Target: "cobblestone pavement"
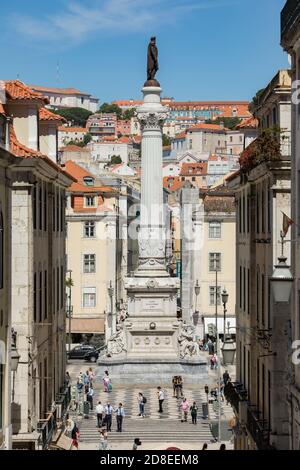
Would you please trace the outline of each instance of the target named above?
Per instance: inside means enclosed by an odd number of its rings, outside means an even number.
[[[173,397],[173,389],[169,387],[164,388],[165,394],[165,400],[163,406],[164,413],[158,413],[158,403],[156,391],[156,385],[134,386],[126,386],[113,383],[113,389],[111,393],[105,393],[103,389],[101,370],[98,365],[93,367],[96,377],[94,383],[94,408],[99,400],[105,405],[108,401],[115,407],[122,403],[125,410],[125,415],[122,433],[116,433],[116,420],[114,416],[112,430],[109,434],[109,445],[111,449],[131,449],[134,438],[139,437],[143,443],[143,449],[163,449],[169,446],[176,446],[181,448],[194,450],[201,449],[203,442],[209,443],[210,448],[218,448],[218,444],[213,444],[213,437],[210,426],[210,420],[216,422],[218,418],[218,409],[213,403],[209,403],[209,420],[202,418],[202,403],[206,402],[206,396],[204,392],[204,384],[187,386],[184,390],[184,395],[191,405],[195,400],[198,407],[198,420],[197,425],[192,425],[190,414],[187,423],[181,423],[180,406],[181,401]],[[80,428],[80,449],[98,449],[99,435],[96,425],[96,418],[95,411],[91,410],[87,418],[77,411],[69,412]],[[86,363],[78,362],[69,363],[68,369],[74,385],[80,371],[84,372],[89,367]],[[233,413],[231,406],[223,402],[221,408],[222,427],[228,428],[227,424]],[[141,390],[147,399],[145,407],[146,418],[138,417],[138,407],[137,396]],[[210,371],[211,382],[217,379],[217,371]],[[227,449],[232,448],[232,444],[226,440]]]

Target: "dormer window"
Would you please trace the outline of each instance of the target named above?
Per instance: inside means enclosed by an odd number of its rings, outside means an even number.
[[[88,207],[95,207],[95,197],[93,196],[86,196],[85,199],[85,206]]]
[[[94,179],[91,177],[87,176],[83,178],[84,184],[87,186],[94,186]]]

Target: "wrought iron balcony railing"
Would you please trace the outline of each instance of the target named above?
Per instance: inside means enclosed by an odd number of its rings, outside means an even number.
[[[236,412],[237,414],[239,411],[239,402],[248,400],[247,399],[247,395],[248,397],[247,391],[242,383],[238,382],[228,382],[224,388],[224,394],[227,401],[232,405]]]
[[[39,420],[37,426],[37,431],[40,433],[39,444],[43,450],[47,449],[50,442],[51,442],[52,438],[53,435],[57,428],[56,410],[53,411],[55,412],[50,413],[46,419],[44,420]]]
[[[259,414],[255,407],[249,405],[247,412],[247,428],[257,446],[258,450],[271,450],[274,448],[269,444],[270,431],[269,424],[267,420],[263,420],[259,418]]]

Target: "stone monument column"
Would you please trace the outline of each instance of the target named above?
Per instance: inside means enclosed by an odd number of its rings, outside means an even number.
[[[166,241],[166,235],[164,219],[165,218],[163,202],[162,149],[162,135],[163,123],[167,116],[166,108],[162,106],[160,100],[161,88],[158,86],[145,86],[142,90],[144,97],[144,104],[137,109],[138,119],[140,123],[142,135],[142,160],[141,201],[141,222],[139,236],[139,267],[137,275],[143,275],[153,273],[153,276],[166,275],[165,257]]]

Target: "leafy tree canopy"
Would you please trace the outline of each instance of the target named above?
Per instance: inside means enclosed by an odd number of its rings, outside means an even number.
[[[83,138],[83,141],[84,145],[87,145],[90,141],[91,143],[92,137],[90,133],[86,133]]]
[[[122,160],[120,156],[118,155],[113,155],[111,158],[111,165],[116,165],[122,163]]]
[[[123,113],[122,118],[125,120],[129,120],[133,117],[134,117],[136,110],[136,108],[132,108],[125,110]]]
[[[86,122],[89,116],[93,114],[93,113],[83,108],[77,107],[73,107],[75,108],[63,108],[53,111],[55,113],[65,118],[67,121],[72,123],[72,125],[76,125],[81,127],[85,127],[86,126]]]
[[[224,124],[225,128],[230,129],[234,129],[241,121],[241,119],[237,117],[218,117],[218,118],[214,120],[210,119],[206,120],[205,123],[210,124],[220,124],[222,121]]]
[[[163,146],[167,146],[171,145],[171,141],[169,136],[165,134],[163,134]]]
[[[104,113],[116,113],[118,119],[121,119],[122,117],[122,110],[119,106],[115,104],[104,103],[100,106],[99,111],[99,112]]]

